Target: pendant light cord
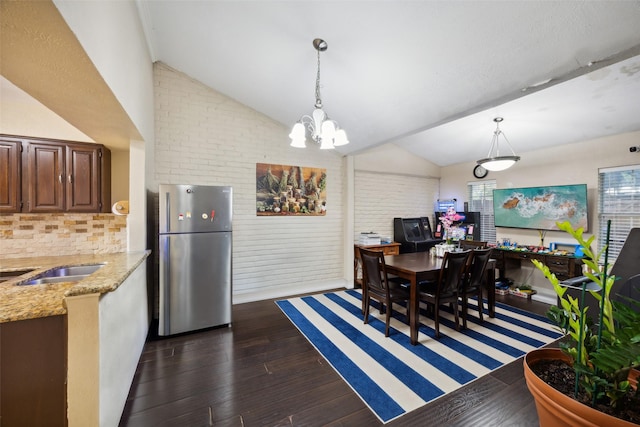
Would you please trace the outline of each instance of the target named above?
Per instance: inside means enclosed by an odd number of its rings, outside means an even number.
[[[322,108],[322,104],[320,92],[320,51],[321,50],[317,49],[317,68],[316,85],[315,92],[316,100],[315,107],[318,108]]]

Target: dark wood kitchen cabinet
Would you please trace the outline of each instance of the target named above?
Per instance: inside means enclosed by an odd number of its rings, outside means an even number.
[[[103,155],[103,148],[92,145],[67,145],[66,150],[67,177],[65,185],[66,187],[66,210],[77,212],[97,212],[101,211],[101,205],[103,198],[100,193],[101,189],[101,184],[100,173],[102,168],[101,163]]]
[[[21,191],[23,195],[21,209],[12,210],[16,212],[109,212],[111,207],[110,198],[111,189],[110,182],[110,151],[102,145],[96,144],[18,137],[14,137],[22,144],[22,175]],[[14,191],[10,185],[7,191]],[[0,180],[0,186],[5,184]]]
[[[0,212],[19,212],[21,208],[21,166],[22,146],[21,142],[0,137]]]
[[[26,212],[41,212],[62,211],[64,208],[64,146],[55,144],[31,142],[27,144],[27,156],[26,181],[28,192],[26,207]]]
[[[67,334],[66,316],[52,316],[48,317],[0,323],[0,425],[5,426],[67,426],[67,395],[66,388],[67,366]]]

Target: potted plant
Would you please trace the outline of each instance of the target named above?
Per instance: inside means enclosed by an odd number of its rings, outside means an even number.
[[[556,324],[566,337],[560,341],[558,349],[545,348],[532,351],[525,356],[524,367],[527,385],[535,400],[541,426],[628,426],[640,424],[640,394],[637,389],[638,368],[640,364],[640,302],[627,300],[623,303],[611,300],[610,292],[616,278],[608,274],[607,255],[607,246],[597,255],[592,252],[591,245],[595,237],[584,240],[582,228],[574,230],[569,222],[558,223],[559,228],[573,236],[584,251],[584,262],[588,269],[585,275],[591,281],[580,284],[581,298],[573,298],[547,266],[536,260],[531,260],[551,283],[558,297],[559,306],[552,306],[546,316]],[[598,319],[591,319],[584,304],[584,294],[590,292],[598,302]],[[603,266],[598,262],[604,253],[605,258]]]

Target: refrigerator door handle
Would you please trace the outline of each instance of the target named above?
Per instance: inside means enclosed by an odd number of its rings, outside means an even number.
[[[165,232],[169,232],[171,228],[170,229],[170,224],[171,220],[170,219],[171,215],[170,194],[171,193],[167,192],[165,194],[165,213],[166,217],[165,224],[166,229]]]

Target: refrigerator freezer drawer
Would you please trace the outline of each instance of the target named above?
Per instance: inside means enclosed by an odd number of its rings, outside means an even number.
[[[172,234],[159,236],[159,276],[159,318],[158,335],[165,336],[231,323],[232,289],[232,262],[232,233],[228,232],[212,233]]]

